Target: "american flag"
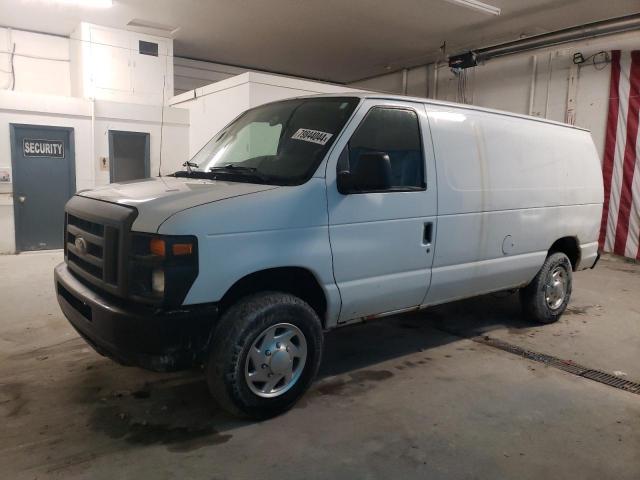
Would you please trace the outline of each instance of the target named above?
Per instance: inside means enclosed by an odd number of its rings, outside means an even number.
[[[640,92],[640,51],[623,52],[619,51],[612,51],[611,74],[609,104],[604,155],[603,160],[604,204],[599,243],[602,250],[640,260],[640,151],[639,130]]]

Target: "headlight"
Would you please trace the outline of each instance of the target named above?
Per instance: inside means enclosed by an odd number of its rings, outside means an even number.
[[[131,296],[144,302],[174,307],[180,305],[198,274],[198,251],[197,238],[193,236],[176,236],[133,233],[132,238],[130,265],[130,282],[129,289]]]
[[[152,277],[151,281],[152,285],[152,292],[159,294],[164,294],[165,288],[165,279],[164,270],[161,268],[156,268],[152,270]]]

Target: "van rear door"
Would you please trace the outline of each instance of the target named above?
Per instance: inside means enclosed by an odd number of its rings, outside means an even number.
[[[424,104],[388,100],[368,99],[361,105],[336,145],[327,166],[326,174],[329,216],[329,228],[335,279],[341,295],[342,305],[339,322],[413,307],[421,304],[429,287],[436,234],[436,182],[433,151]],[[356,190],[339,192],[337,171],[349,171],[351,179],[359,186]]]

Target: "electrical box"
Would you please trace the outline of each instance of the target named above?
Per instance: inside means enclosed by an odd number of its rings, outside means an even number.
[[[122,102],[161,105],[173,96],[173,40],[169,38],[159,37],[123,30],[110,28],[82,22],[71,36],[70,58],[71,62],[71,92],[73,96]]]
[[[449,59],[449,68],[464,69],[469,68],[477,66],[477,61],[475,53],[470,51],[466,53],[458,55],[452,56]]]

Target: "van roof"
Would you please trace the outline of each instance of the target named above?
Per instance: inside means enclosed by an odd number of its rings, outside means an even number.
[[[368,99],[391,100],[452,107],[457,108],[501,115],[556,125],[590,132],[590,130],[585,128],[565,123],[538,117],[511,112],[452,102],[430,99],[422,97],[415,97],[374,92],[364,91],[346,91],[342,93],[321,94],[300,96],[295,98],[339,97],[354,97],[364,99]]]

